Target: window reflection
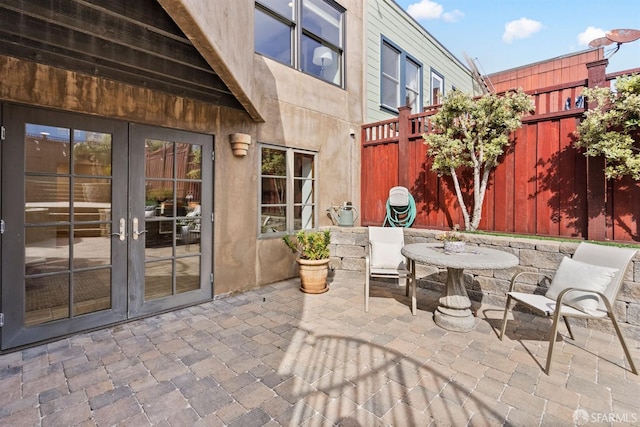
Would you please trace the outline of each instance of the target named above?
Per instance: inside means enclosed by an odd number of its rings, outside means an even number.
[[[315,198],[315,154],[292,149],[285,149],[263,146],[261,150],[261,233],[288,232],[303,229],[316,228]],[[287,172],[287,158],[293,167]],[[288,193],[287,189],[293,193]]]
[[[150,300],[200,288],[200,242],[202,182],[202,146],[176,141],[149,140],[145,144],[145,211],[144,215],[145,262],[145,299]]]
[[[344,9],[334,2],[329,0],[257,0],[254,14],[254,44],[256,52],[308,73],[339,86],[343,86],[344,28]]]
[[[112,135],[100,132],[27,123],[25,127],[24,224],[25,250],[25,319],[28,326],[110,308],[111,304],[111,255]]]

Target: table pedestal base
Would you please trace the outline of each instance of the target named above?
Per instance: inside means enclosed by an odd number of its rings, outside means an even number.
[[[439,302],[440,303],[434,315],[434,322],[439,326],[445,329],[458,332],[467,332],[473,330],[475,327],[476,320],[471,310],[471,302],[468,297],[464,283],[463,269],[452,268],[448,268],[447,278],[445,288]]]

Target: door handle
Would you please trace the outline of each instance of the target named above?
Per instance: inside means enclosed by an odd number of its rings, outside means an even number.
[[[119,232],[117,233],[111,233],[111,236],[119,236],[119,241],[124,241],[126,237],[125,235],[126,233],[125,228],[126,230],[126,222],[125,218],[120,218],[119,223]]]
[[[146,229],[141,231],[138,231],[138,228],[139,222],[138,218],[134,217],[132,221],[133,225],[133,239],[136,240],[137,240],[140,235],[146,233],[147,231]]]

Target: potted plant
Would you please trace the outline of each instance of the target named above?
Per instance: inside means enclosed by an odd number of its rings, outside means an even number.
[[[326,292],[329,289],[327,283],[329,258],[330,230],[318,231],[300,230],[292,236],[286,235],[282,238],[287,247],[297,254],[297,261],[299,268],[299,273],[301,281],[301,290],[306,293],[317,294]]]
[[[436,237],[436,239],[442,241],[444,245],[444,251],[448,253],[460,253],[465,251],[465,243],[464,236],[458,232],[459,228],[459,224],[455,224],[452,229],[441,234]]]

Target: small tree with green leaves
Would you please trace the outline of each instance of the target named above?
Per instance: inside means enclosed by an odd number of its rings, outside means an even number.
[[[451,91],[445,98],[440,110],[431,118],[432,132],[422,135],[428,147],[428,154],[432,159],[432,170],[441,175],[451,175],[463,216],[466,230],[476,230],[481,220],[483,202],[491,171],[499,164],[500,157],[510,143],[509,137],[511,133],[522,125],[522,116],[534,108],[533,98],[519,90],[502,95],[490,94],[479,98],[457,91]],[[473,205],[471,209],[465,204],[460,183],[460,174],[466,169],[471,169],[473,173]]]
[[[591,157],[604,156],[606,162],[605,175],[607,179],[619,178],[623,176],[631,176],[635,181],[640,181],[640,149],[638,145],[640,133],[640,75],[636,74],[629,76],[623,76],[617,79],[615,91],[605,88],[589,88],[584,90],[583,94],[587,99],[589,107],[576,131],[578,138],[574,146],[585,148],[585,155]]]

